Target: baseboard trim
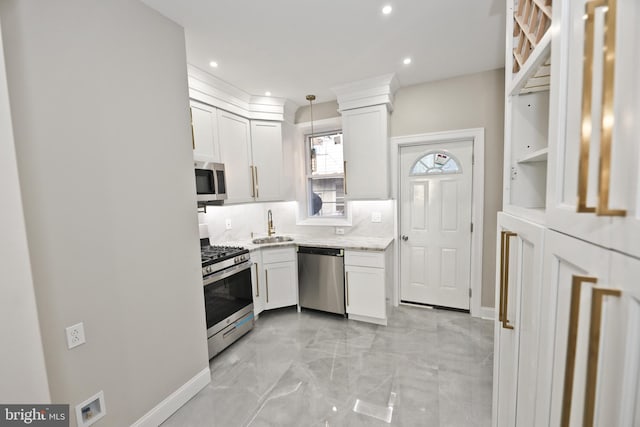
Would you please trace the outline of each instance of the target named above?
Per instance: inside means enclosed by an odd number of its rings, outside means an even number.
[[[206,367],[183,385],[167,397],[133,424],[132,427],[157,427],[168,418],[201,390],[210,383],[211,380],[209,367]]]
[[[478,317],[489,320],[494,320],[495,318],[495,309],[492,307],[480,307],[479,312],[479,316]]]
[[[355,320],[365,322],[372,323],[384,326],[387,326],[387,320],[385,317],[384,319],[366,316],[352,314],[348,314],[348,318],[352,320]]]

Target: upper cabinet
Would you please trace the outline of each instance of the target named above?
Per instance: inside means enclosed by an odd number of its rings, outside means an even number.
[[[388,113],[386,105],[375,105],[377,106],[365,107],[342,111],[342,117],[344,144],[344,151],[345,197],[350,200],[365,199],[387,199],[389,195],[389,174],[388,165],[389,161],[388,150]]]
[[[507,40],[505,78],[505,133],[504,150],[503,205],[505,211],[537,222],[543,222],[546,204],[546,195],[547,161],[549,138],[551,60],[550,56],[551,38],[551,0],[521,0],[508,2],[507,19]]]
[[[392,111],[394,94],[399,85],[395,75],[391,74],[348,84],[334,88],[337,98],[342,119],[344,146],[344,170],[345,180],[344,191],[346,200],[355,200],[388,199],[390,192],[389,151],[389,115]]]
[[[640,178],[638,164],[640,154],[637,141],[640,130],[640,84],[638,72],[640,68],[640,33],[637,23],[640,19],[640,4],[635,0],[604,0],[598,2],[570,1],[563,7],[564,15],[558,13],[558,37],[554,37],[552,44],[552,131],[550,138],[547,220],[549,227],[594,243],[638,256],[640,255],[639,186]]]
[[[250,123],[248,119],[219,109],[217,114],[218,120],[219,136],[221,159],[225,165],[225,169],[227,186],[227,198],[226,203],[240,203],[253,201],[255,193],[253,178],[253,171],[251,158]]]
[[[283,144],[282,125],[280,122],[260,121],[251,121],[251,138],[254,191],[253,193],[256,201],[273,201],[282,200],[283,196]]]
[[[194,160],[204,162],[220,162],[220,154],[219,150],[216,108],[192,100],[190,104],[191,110],[192,139]]]

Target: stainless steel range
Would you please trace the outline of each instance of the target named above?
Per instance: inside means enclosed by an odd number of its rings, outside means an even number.
[[[223,350],[253,328],[254,324],[250,255],[248,250],[240,247],[218,246],[211,246],[208,238],[201,239],[202,272],[203,278],[209,357],[211,358]]]

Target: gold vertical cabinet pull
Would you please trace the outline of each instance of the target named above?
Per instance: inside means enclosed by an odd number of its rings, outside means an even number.
[[[343,183],[343,191],[346,196],[347,192],[347,161],[343,161],[343,170],[344,174]]]
[[[251,197],[253,198],[257,197],[255,195],[255,179],[254,168],[252,165],[248,167],[250,167],[251,175]]]
[[[498,317],[501,320],[503,329],[514,329],[514,326],[509,324],[508,315],[508,302],[509,280],[509,269],[510,259],[509,255],[510,247],[510,238],[518,235],[517,234],[509,231],[502,231],[502,238],[503,244],[502,257],[501,276],[502,280],[501,289],[501,316]]]
[[[348,272],[346,272],[346,305],[348,308],[349,304],[349,287]]]
[[[191,128],[192,144],[192,149],[196,150],[195,149],[195,138],[194,129],[193,118],[192,109],[190,106],[190,124]]]
[[[504,268],[505,250],[504,252],[505,246],[505,237],[506,231],[501,231],[501,244],[500,265],[499,298],[499,308],[498,312],[499,318],[499,322],[503,322],[504,293]]]
[[[260,296],[259,291],[259,270],[258,263],[255,263],[254,266],[255,266],[256,278],[256,297],[258,297]]]
[[[259,189],[258,174],[258,170],[257,166],[254,166],[255,174],[255,197],[258,198],[259,198]]]
[[[600,216],[625,216],[627,210],[609,209],[612,136],[614,121],[614,107],[613,103],[614,87],[616,12],[616,0],[591,0],[586,3],[585,38],[583,68],[583,87],[581,116],[580,149],[578,171],[578,198],[577,213],[595,213]],[[593,72],[595,25],[595,14],[597,7],[608,7],[606,14],[606,24],[604,28],[605,50],[603,73],[603,89],[601,117],[597,118],[601,122],[599,168],[598,177],[598,201],[595,207],[587,206],[589,155],[593,121],[591,116],[593,97]]]
[[[601,330],[602,310],[604,296],[610,296],[621,297],[621,291],[616,289],[595,288],[594,286],[592,294],[588,352],[587,370],[584,407],[583,424],[586,427],[593,427],[594,421],[597,380]]]
[[[266,294],[266,303],[270,302],[269,301],[269,293],[268,276],[268,270],[265,270],[265,276]]]
[[[579,319],[580,303],[582,286],[585,284],[593,284],[597,283],[597,279],[593,277],[574,275],[572,278],[568,333],[564,383],[561,419],[561,427],[569,427],[572,400],[576,353]]]

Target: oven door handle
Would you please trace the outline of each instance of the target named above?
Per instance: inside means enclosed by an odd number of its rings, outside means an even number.
[[[203,285],[206,286],[220,280],[224,279],[244,270],[250,269],[253,263],[249,261],[250,262],[245,262],[215,273],[204,278]]]

